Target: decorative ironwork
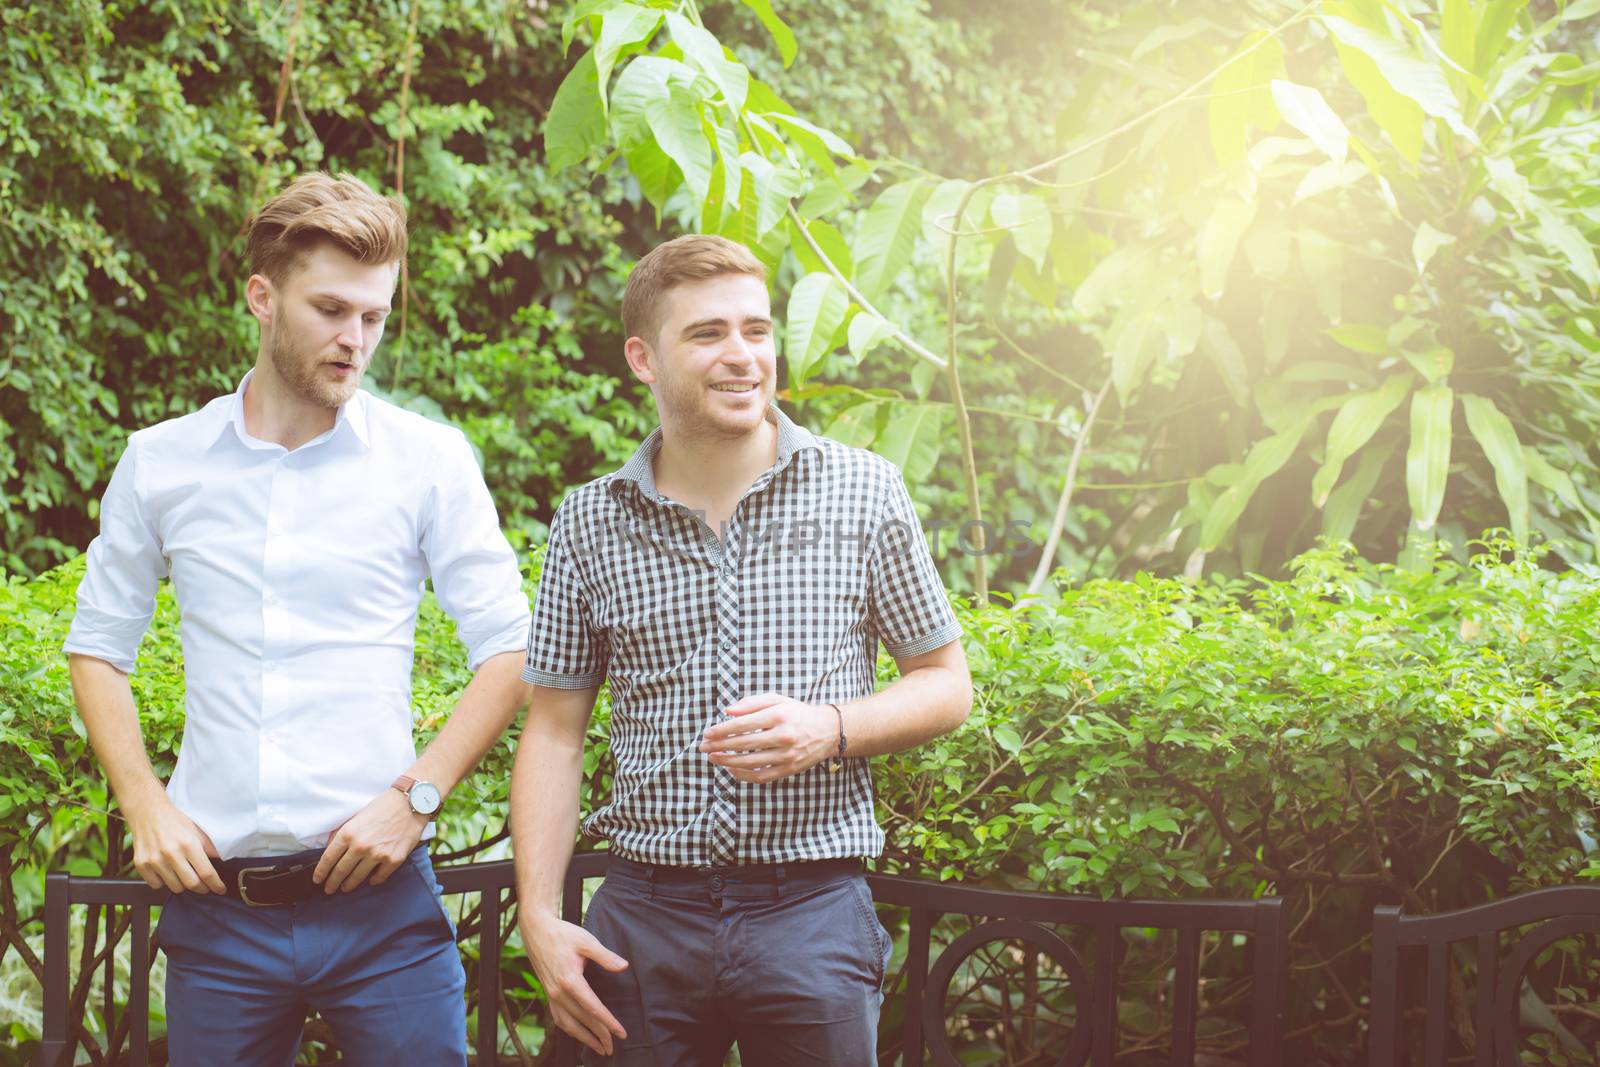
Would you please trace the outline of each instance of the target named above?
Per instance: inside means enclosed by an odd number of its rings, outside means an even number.
[[[1520,1067],[1520,995],[1526,971],[1540,953],[1566,937],[1600,932],[1600,887],[1566,886],[1533,891],[1483,905],[1432,915],[1406,916],[1398,906],[1379,906],[1374,913],[1369,1067],[1395,1067],[1402,1062],[1400,1024],[1405,1007],[1399,983],[1402,949],[1425,948],[1426,978],[1424,997],[1423,1067],[1444,1067],[1447,1057],[1448,988],[1451,971],[1451,944],[1475,941],[1476,983],[1473,1011],[1475,1067]],[[1520,937],[1502,961],[1501,937],[1504,932],[1539,923]]]
[[[929,882],[897,876],[868,875],[876,903],[909,909],[906,1010],[902,1045],[904,1067],[922,1067],[928,1052],[941,1067],[958,1063],[943,1026],[943,1006],[956,970],[971,954],[997,938],[1018,939],[1050,956],[1067,973],[1079,1005],[1068,1047],[1059,1064],[1110,1067],[1115,1053],[1117,970],[1124,928],[1155,928],[1177,931],[1172,1063],[1193,1064],[1198,1006],[1200,935],[1206,931],[1239,931],[1251,936],[1253,977],[1249,1067],[1281,1067],[1282,996],[1287,970],[1287,938],[1279,899],[1146,901],[1003,891]],[[128,1065],[143,1067],[149,1063],[150,908],[159,906],[166,895],[136,880],[74,877],[58,872],[48,876],[46,896],[44,1041],[34,1067],[57,1067],[82,1038],[80,1023],[68,1017],[68,945],[71,904],[131,908],[132,968],[125,1018],[130,1020]],[[476,1063],[495,1064],[499,1038],[501,916],[514,899],[514,874],[510,861],[441,866],[436,873],[446,894],[480,893],[476,936],[478,940]],[[569,922],[581,919],[584,881],[604,876],[607,857],[603,852],[575,855],[565,875],[562,914]],[[981,923],[946,947],[929,968],[934,924],[944,915],[968,915]],[[1097,950],[1091,966],[1046,925],[1075,925],[1092,932]],[[557,1034],[556,1067],[575,1067],[578,1061],[576,1042]],[[464,941],[474,935],[465,922],[460,932]]]

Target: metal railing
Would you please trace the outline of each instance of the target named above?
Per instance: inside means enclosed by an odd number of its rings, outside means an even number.
[[[928,1056],[940,1067],[958,1067],[955,1050],[945,1032],[944,1013],[950,986],[962,963],[988,943],[1017,940],[1051,957],[1068,980],[1077,1008],[1061,1067],[1110,1067],[1116,1052],[1118,971],[1125,929],[1162,929],[1177,933],[1171,1063],[1193,1065],[1199,1009],[1200,947],[1202,933],[1218,931],[1249,935],[1253,984],[1248,1058],[1249,1067],[1280,1067],[1288,936],[1280,900],[1123,900],[986,889],[869,873],[868,880],[876,903],[909,909],[906,1007],[902,1045],[904,1067],[922,1067]],[[59,873],[47,876],[43,1043],[33,1067],[60,1067],[85,1038],[68,1002],[70,907],[76,904],[131,908],[130,988],[123,1016],[129,1052],[116,1062],[142,1067],[149,1063],[150,908],[161,905],[166,894],[133,880],[77,877]],[[497,1063],[503,910],[512,902],[514,879],[510,861],[441,866],[436,873],[446,895],[478,893],[477,1028],[472,1040],[479,1066]],[[583,881],[604,876],[607,856],[602,852],[575,855],[564,880],[563,917],[575,923],[581,917]],[[931,959],[935,921],[945,915],[968,915],[978,922]],[[1095,947],[1089,962],[1049,926],[1076,926],[1088,932]],[[577,1043],[557,1033],[556,1067],[574,1067],[578,1061]],[[113,998],[109,971],[105,994],[109,1027]]]
[[[1451,945],[1468,941],[1475,942],[1476,987],[1473,1001],[1474,1067],[1517,1067],[1523,1062],[1519,1048],[1521,1024],[1520,1001],[1525,972],[1540,953],[1569,936],[1600,934],[1600,887],[1566,886],[1531,891],[1514,897],[1446,913],[1404,916],[1398,906],[1378,906],[1374,914],[1369,1067],[1394,1067],[1401,1062],[1401,1022],[1405,1013],[1400,980],[1402,948],[1425,949],[1423,1067],[1444,1067],[1447,1059],[1446,1026],[1449,1017],[1449,982],[1452,970]],[[1530,924],[1534,928],[1522,932],[1502,959],[1502,934]]]

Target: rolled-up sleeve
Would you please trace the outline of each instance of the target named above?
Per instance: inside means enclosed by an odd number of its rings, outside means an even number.
[[[133,436],[117,465],[100,506],[100,532],[88,548],[85,574],[77,591],[77,609],[63,648],[66,653],[87,655],[106,661],[128,675],[134,673],[138,648],[153,616],[159,582],[169,571],[157,530],[149,520],[139,494],[138,435]]]
[[[962,635],[924,537],[902,477],[897,469],[888,472],[882,518],[874,541],[869,616],[886,650],[897,658],[923,654],[955,641]]]
[[[527,682],[552,688],[582,689],[601,684],[606,674],[608,647],[603,635],[594,628],[572,544],[572,500],[568,500],[553,518],[534,607],[523,676]]]
[[[426,510],[421,545],[439,603],[457,623],[458,636],[467,649],[470,668],[475,671],[494,654],[523,651],[528,628],[529,612],[515,555],[500,528],[497,513],[467,440],[455,432],[438,452]]]

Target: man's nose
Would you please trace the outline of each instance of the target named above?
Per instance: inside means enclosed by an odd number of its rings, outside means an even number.
[[[357,315],[344,321],[335,339],[336,344],[353,352],[359,352],[364,350],[364,335],[365,325],[361,316]]]

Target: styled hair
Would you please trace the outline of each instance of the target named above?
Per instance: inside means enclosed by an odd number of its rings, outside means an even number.
[[[654,345],[661,325],[663,298],[668,291],[679,285],[729,274],[750,275],[765,283],[767,273],[760,261],[744,246],[721,236],[692,234],[675,238],[654,248],[639,261],[628,277],[622,305],[623,328],[627,338],[638,337]]]
[[[407,245],[406,212],[398,198],[380,196],[358,178],[345,172],[335,176],[320,171],[302,175],[260,208],[248,226],[247,255],[250,273],[263,275],[280,285],[301,255],[326,242],[364,264],[398,263],[404,259]]]

